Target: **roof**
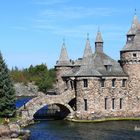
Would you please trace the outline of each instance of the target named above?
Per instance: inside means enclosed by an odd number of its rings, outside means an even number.
[[[133,19],[131,27],[127,34],[128,35],[135,35],[138,27],[139,25],[139,23],[137,15],[135,14]]]
[[[79,77],[86,77],[90,76],[95,77],[108,76],[123,77],[121,76],[126,77],[128,76],[123,72],[123,71],[119,63],[108,56],[104,53],[95,52],[91,57],[89,57],[83,58],[82,63],[80,67],[74,71],[69,73],[70,74],[65,75],[65,77],[74,77],[72,76]],[[106,66],[110,66],[112,68],[109,71],[107,70]]]
[[[140,29],[138,29],[135,36],[133,41],[127,42],[123,49],[120,51],[140,51]]]
[[[92,55],[92,50],[90,44],[89,38],[87,38],[86,44],[83,57],[87,57]]]
[[[94,63],[95,67],[102,76],[127,76],[124,72],[119,63],[104,53],[99,53],[95,52],[95,54],[93,56]],[[110,66],[110,70],[107,70],[107,66]]]
[[[95,43],[99,43],[97,42],[102,43],[103,43],[103,41],[102,36],[100,31],[98,31],[97,34],[96,38]]]
[[[126,44],[121,51],[140,51],[140,23],[139,23],[137,15],[135,14],[134,18],[133,19],[131,27],[127,35],[127,40]]]
[[[65,45],[65,43],[63,43],[60,55],[59,59],[56,64],[56,66],[71,66],[72,64],[69,59]]]

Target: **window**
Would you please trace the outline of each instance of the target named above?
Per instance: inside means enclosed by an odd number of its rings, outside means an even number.
[[[71,88],[73,91],[73,83],[74,82],[70,81]]]
[[[112,109],[116,108],[115,107],[115,98],[113,98],[112,101]]]
[[[87,111],[87,99],[84,99],[84,105],[85,109],[84,107],[85,111]]]
[[[112,79],[112,87],[115,87],[115,83],[116,79]]]
[[[122,100],[124,99],[120,98],[120,109],[122,109]]]
[[[122,82],[122,87],[125,87],[126,83],[126,79],[123,79]]]
[[[110,72],[112,67],[112,65],[105,65],[106,71]]]
[[[107,108],[107,98],[105,98],[105,111]]]
[[[136,57],[138,55],[135,53],[133,53],[133,57]]]
[[[105,79],[101,79],[101,87],[104,87],[105,83]]]
[[[88,87],[88,80],[86,79],[83,80],[84,84],[84,87]]]

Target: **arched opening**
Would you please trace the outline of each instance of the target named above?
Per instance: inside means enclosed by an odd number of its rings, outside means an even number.
[[[52,104],[50,105],[46,105],[38,110],[34,115],[34,117],[33,115],[34,120],[58,120],[66,118],[71,112],[70,111],[65,105],[59,104]]]

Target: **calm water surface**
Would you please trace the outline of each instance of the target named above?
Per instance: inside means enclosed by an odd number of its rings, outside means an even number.
[[[31,135],[30,140],[140,140],[140,131],[135,131],[135,127],[140,128],[140,121],[117,121],[98,123],[75,123],[67,121],[40,121],[42,122],[26,127],[31,131]]]

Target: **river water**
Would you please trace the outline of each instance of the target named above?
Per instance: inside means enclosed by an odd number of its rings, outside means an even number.
[[[28,129],[31,131],[31,135],[29,140],[140,140],[140,130],[136,130],[135,131],[136,127],[140,129],[140,121],[114,121],[98,123],[77,123],[66,121],[60,120],[62,121],[42,121],[33,125],[27,127],[26,129]]]
[[[77,123],[61,120],[55,120],[53,121],[41,121],[38,123],[36,123],[25,128],[25,129],[29,129],[31,131],[31,135],[29,139],[30,140],[140,140],[140,121],[111,121],[99,123]],[[17,108],[21,107],[24,103],[28,102],[31,98],[31,97],[24,97],[17,99],[16,106]]]

